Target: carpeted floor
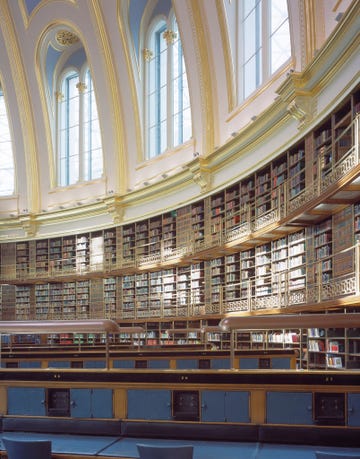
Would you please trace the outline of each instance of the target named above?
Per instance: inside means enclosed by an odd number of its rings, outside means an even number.
[[[183,444],[190,444],[194,446],[194,459],[310,459],[315,459],[315,451],[325,451],[335,453],[345,453],[360,456],[360,438],[359,442],[359,448],[354,448],[296,445],[292,445],[238,442],[222,442],[152,439],[111,437],[97,436],[52,434],[36,433],[6,432],[1,435],[0,439],[3,437],[16,438],[24,440],[35,439],[52,440],[52,452],[59,454],[66,454],[96,456],[104,456],[122,458],[138,458],[136,443],[172,445]],[[0,449],[5,450],[1,441]]]

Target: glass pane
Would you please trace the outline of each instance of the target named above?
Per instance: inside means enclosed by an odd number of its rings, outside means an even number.
[[[192,123],[191,112],[190,107],[183,111],[183,142],[187,141],[188,140],[192,137]]]
[[[245,18],[255,7],[258,2],[258,0],[239,0],[242,1],[243,7],[243,17]]]
[[[261,43],[261,29],[258,24],[258,17],[255,9],[244,23],[243,26],[243,38],[244,60],[245,62],[249,60],[249,58],[255,54]]]
[[[154,127],[153,127],[149,129],[149,135],[148,144],[149,142],[148,157],[150,158],[154,156],[156,156],[157,152],[156,145],[156,137],[157,129]]]
[[[288,16],[287,4],[287,0],[271,0],[271,27],[270,25],[271,34],[276,30],[287,20]]]
[[[167,50],[165,50],[160,56],[158,63],[159,81],[159,87],[161,87],[166,86],[167,82]]]
[[[148,83],[148,92],[151,93],[155,91],[156,85],[156,60],[153,58],[148,64],[148,71],[147,75]]]
[[[291,57],[291,51],[290,38],[288,32],[288,23],[284,23],[282,27],[272,36],[271,45],[271,73],[273,73],[283,64]]]
[[[166,119],[161,123],[160,128],[160,148],[159,153],[163,153],[167,148],[167,121]]]
[[[244,65],[244,97],[248,96],[256,89],[257,85],[256,80],[257,82],[256,72],[256,60],[254,56],[251,60]]]
[[[167,89],[165,86],[163,89],[162,87],[160,94],[160,98],[158,102],[160,107],[160,120],[162,121],[166,121],[167,115]]]
[[[179,114],[175,114],[173,118],[173,138],[174,146],[176,146],[182,143],[182,133],[180,130],[180,119]]]
[[[70,168],[69,166],[69,184],[73,184],[77,182],[79,177],[79,159],[78,155],[77,155],[70,158],[71,166]]]
[[[15,190],[15,176],[14,159],[12,149],[12,144],[6,107],[4,95],[2,91],[0,91],[0,195],[4,196],[13,194]]]

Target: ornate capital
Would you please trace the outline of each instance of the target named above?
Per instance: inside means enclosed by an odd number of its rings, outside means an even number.
[[[173,31],[169,30],[167,30],[163,33],[163,37],[166,41],[167,45],[173,44],[175,40],[177,37],[177,33]]]
[[[77,82],[76,88],[78,89],[79,93],[84,93],[87,87],[85,83],[81,82],[79,82],[78,84]]]
[[[58,91],[55,92],[56,101],[58,102],[62,102],[64,99],[64,94],[62,92]]]
[[[148,62],[152,59],[154,54],[153,51],[147,48],[144,48],[143,51],[143,56],[145,61]]]

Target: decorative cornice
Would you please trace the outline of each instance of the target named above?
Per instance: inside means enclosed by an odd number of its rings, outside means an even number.
[[[284,82],[279,88],[277,92],[285,105],[288,113],[299,122],[298,128],[302,129],[308,125],[316,117],[317,111],[316,97],[308,90],[304,89],[306,85],[306,81],[303,79],[301,74],[296,72],[290,72],[287,79]]]
[[[192,175],[193,180],[196,184],[200,186],[201,192],[205,192],[210,191],[211,185],[211,172],[207,161],[200,157],[194,159],[191,163],[188,164],[188,168]]]
[[[106,208],[108,213],[111,214],[114,224],[119,224],[123,222],[124,216],[124,205],[123,200],[121,197],[115,196],[114,197],[107,199],[105,203],[106,204]]]
[[[37,227],[38,227],[35,215],[31,214],[29,214],[25,216],[20,216],[19,221],[24,231],[25,231],[26,237],[35,237],[37,232]]]

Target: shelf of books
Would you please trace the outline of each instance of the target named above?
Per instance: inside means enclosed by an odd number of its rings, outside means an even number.
[[[240,223],[240,188],[239,184],[235,184],[225,190],[225,213],[223,221],[223,225],[225,229],[225,233],[230,233],[234,230],[236,230]]]
[[[306,185],[305,178],[305,145],[302,141],[302,143],[296,146],[289,151],[288,160],[288,165],[289,173],[288,171],[289,181],[289,199],[295,198],[297,196],[304,190]]]
[[[199,201],[201,202],[196,203],[191,206],[191,222],[192,240],[194,248],[202,249],[203,245],[205,236],[205,212],[204,201]]]
[[[272,293],[272,285],[271,281],[272,271],[271,259],[272,259],[271,243],[266,243],[268,244],[263,244],[256,247],[255,254],[255,296],[259,297],[263,297]]]
[[[224,257],[219,257],[205,263],[205,267],[210,273],[210,278],[208,283],[210,292],[209,301],[214,309],[220,311],[220,305],[223,300],[223,289],[225,282],[225,267],[224,263],[225,261]]]
[[[163,253],[165,256],[172,255],[177,246],[177,211],[173,211],[167,213],[163,215],[162,224],[162,228],[159,228],[162,244]]]
[[[117,284],[119,279],[115,277],[108,277],[103,280],[103,289],[104,311],[104,317],[108,319],[115,319],[117,315],[117,305],[118,289]]]
[[[255,248],[250,248],[252,249],[241,251],[240,254],[240,299],[247,301],[254,296],[255,292],[254,281],[255,283]]]
[[[316,285],[324,284],[331,281],[332,277],[333,264],[332,253],[333,253],[332,246],[332,218],[329,218],[314,227],[314,247],[315,251],[316,271],[315,277],[316,281]]]
[[[272,294],[278,294],[283,293],[287,290],[288,286],[286,275],[288,271],[288,240],[287,236],[272,242],[272,251],[271,276]]]
[[[261,170],[256,173],[255,199],[255,215],[257,219],[270,210],[271,206],[271,168],[272,167],[268,166]]]
[[[176,268],[167,269],[162,271],[163,283],[163,318],[170,317],[177,315],[185,316],[189,315],[187,305],[179,305],[177,302],[177,273]],[[156,310],[156,315],[158,315],[161,310],[161,304],[159,300],[157,312]]]
[[[224,192],[216,194],[209,199],[210,203],[209,216],[210,235],[210,239],[213,244],[220,244],[222,240],[223,230],[223,225],[225,221],[226,216],[225,211],[225,199]]]

